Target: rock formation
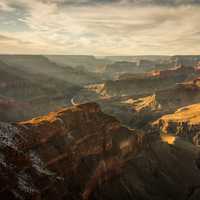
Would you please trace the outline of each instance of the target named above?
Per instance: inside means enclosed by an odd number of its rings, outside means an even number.
[[[153,123],[153,126],[159,128],[162,134],[172,134],[176,136],[182,137],[192,142],[193,144],[198,145],[200,144],[199,137],[200,139],[200,104],[194,104],[178,109],[175,113],[171,114],[162,116],[162,117]]]
[[[61,199],[65,197],[67,199],[81,199],[83,193],[88,196],[88,191],[84,193],[87,184],[91,185],[90,179],[93,175],[94,170],[106,170],[100,167],[102,162],[105,166],[109,165],[111,172],[114,165],[108,163],[124,163],[122,157],[131,152],[135,154],[138,152],[142,141],[142,135],[138,135],[133,131],[121,126],[119,122],[114,118],[102,113],[99,106],[94,103],[88,103],[50,113],[46,116],[35,118],[29,121],[22,122],[15,124],[0,123],[1,158],[0,167],[2,188],[0,192],[0,196],[7,198],[12,197],[16,199],[23,197],[22,199]],[[62,191],[57,198],[56,196],[59,191]],[[110,178],[115,175],[111,173]],[[96,188],[95,183],[92,187]],[[99,172],[103,174],[108,172]]]
[[[51,200],[56,199],[60,200],[67,199],[80,200],[107,199],[132,199],[141,200],[152,199],[155,197],[159,200],[196,199],[200,194],[199,186],[200,184],[200,172],[198,168],[198,149],[193,145],[179,139],[173,143],[169,144],[161,140],[158,132],[150,132],[145,134],[140,131],[126,128],[122,126],[119,121],[112,117],[103,113],[100,108],[96,103],[88,103],[62,109],[34,119],[13,124],[0,123],[0,180],[1,186],[0,197],[4,199],[9,199],[16,200],[20,199],[29,200]]]

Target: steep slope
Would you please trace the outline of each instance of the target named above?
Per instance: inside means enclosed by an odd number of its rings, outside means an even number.
[[[161,141],[158,133],[154,132],[146,134],[136,130],[130,130],[121,126],[118,120],[108,115],[104,114],[96,103],[88,103],[63,109],[31,120],[13,124],[0,123],[0,179],[1,184],[0,197],[4,199],[11,199],[15,200],[22,199],[43,200],[64,199],[83,200],[104,199],[134,199],[139,200],[154,199],[163,200],[192,199],[195,195],[199,198],[200,172],[198,168],[198,148],[182,140],[177,140],[173,145]]]
[[[106,56],[105,58],[110,60],[113,61],[123,61],[134,62],[138,62],[140,60],[148,60],[156,62],[162,62],[167,61],[171,58],[170,56],[156,55],[144,55],[136,56],[132,55],[134,56]]]
[[[59,107],[61,107],[70,103],[70,100],[74,95],[77,92],[82,88],[66,81],[64,81],[41,74],[34,75],[14,67],[10,66],[5,63],[1,61],[0,64],[0,106],[1,120],[6,121],[17,121],[26,119],[43,114],[45,114]]]
[[[64,67],[57,64],[51,61],[46,57],[41,55],[0,55],[0,60],[9,65],[13,67],[22,71],[27,72],[31,74],[36,75],[40,74],[45,75],[49,77],[54,78],[72,83],[78,85],[97,82],[99,81],[99,77],[95,74],[88,72],[80,71],[68,66]]]
[[[197,79],[179,84],[178,84],[173,88],[166,90],[160,91],[156,93],[157,100],[162,106],[162,110],[169,111],[169,112],[173,111],[178,108],[188,105],[192,104],[197,103],[200,101],[200,95],[199,93],[200,89],[199,80],[197,77]]]
[[[66,66],[71,66],[76,68],[81,67],[86,70],[92,72],[103,72],[104,68],[105,68],[106,64],[110,63],[111,61],[108,60],[103,58],[96,58],[95,56],[89,55],[47,55],[46,57],[53,62],[59,64],[57,65]]]
[[[120,74],[127,73],[136,73],[141,72],[136,62],[132,62],[122,61],[121,62],[117,62],[110,64],[106,65],[106,67],[104,71],[104,73],[110,76],[111,77],[116,77],[120,75]]]
[[[132,95],[137,95],[147,93],[153,93],[160,90],[166,89],[172,87],[177,83],[178,83],[194,78],[198,76],[198,72],[193,68],[185,67],[181,66],[181,67],[174,68],[169,70],[157,71],[152,73],[148,73],[143,76],[139,75],[129,76],[126,78],[122,78],[118,80],[105,82],[104,87],[104,88],[101,92],[110,96]]]
[[[180,64],[185,66],[192,67],[196,65],[200,60],[200,56],[198,55],[177,55],[173,56],[169,59],[176,65],[180,65]]]
[[[102,105],[105,109],[104,111],[110,107],[110,110],[113,110],[113,114],[119,119],[126,123],[126,124],[130,126],[143,127],[149,123],[157,119],[163,115],[166,114],[172,113],[181,107],[200,102],[200,91],[199,82],[197,78],[192,81],[186,82],[181,84],[177,84],[175,87],[164,90],[158,91],[152,94],[148,94],[128,96],[125,97],[102,100]]]
[[[80,199],[86,185],[96,168],[103,163],[112,162],[116,164],[124,161],[120,159],[120,155],[128,153],[131,151],[134,153],[138,152],[140,147],[139,140],[143,137],[121,126],[119,122],[114,118],[102,113],[99,106],[94,102],[74,107],[70,107],[41,117],[11,125],[3,123],[0,124],[0,149],[1,147],[0,174],[1,184],[0,197],[8,198],[9,196],[13,199]],[[125,141],[135,145],[123,152],[123,148],[127,148],[127,145],[122,145]]]
[[[200,144],[199,138],[200,138],[199,130],[200,132],[200,104],[194,104],[189,106],[183,107],[177,110],[175,113],[167,115],[162,116],[162,117],[153,123],[153,126],[159,129],[160,129],[161,133],[169,134],[173,134],[187,139],[196,145]]]
[[[112,97],[104,93],[104,84],[90,85],[85,89],[80,91],[77,96],[74,97],[75,102],[87,102],[91,100],[98,102],[102,106],[103,111],[116,117],[124,124],[130,127],[145,128],[145,126],[154,121],[163,115],[167,114],[172,113],[179,108],[192,104],[200,102],[200,84],[199,78],[190,81],[181,83],[174,86],[170,88],[152,93],[143,94],[137,95],[120,96]]]
[[[150,59],[135,58],[132,62],[123,60],[111,63],[112,64],[107,64],[104,71],[104,74],[110,76],[108,77],[115,78],[124,79],[127,77],[132,77],[140,75],[140,74],[146,76],[146,74],[152,71],[153,70],[165,70],[169,68],[170,66],[173,67],[174,65],[173,63],[167,62],[167,60],[158,59],[158,60],[151,59],[149,60]]]
[[[137,156],[128,160],[124,166],[121,174],[108,182],[106,182],[99,187],[94,191],[91,199],[118,200],[123,199],[127,200],[131,199],[142,200],[150,200],[154,199],[159,200],[165,200],[169,199],[174,200],[197,200],[200,196],[200,172],[197,166],[197,157],[199,150],[192,145],[180,140],[173,145],[170,145],[164,142],[158,140],[153,142],[147,147]]]
[[[161,106],[157,100],[155,94],[154,95],[144,96],[129,96],[116,98],[112,98],[102,99],[97,102],[102,106],[104,112],[114,116],[124,124],[129,127],[143,129],[151,120],[155,119],[160,116],[161,110]]]
[[[32,151],[23,151],[17,146],[24,142],[24,138],[22,138],[19,131],[15,126],[5,123],[0,123],[0,175],[0,198],[3,199],[9,200],[30,199],[35,200],[50,199],[54,199],[61,191],[63,196],[65,196],[65,191],[63,187],[63,180],[55,174],[46,169],[45,165],[36,153]]]

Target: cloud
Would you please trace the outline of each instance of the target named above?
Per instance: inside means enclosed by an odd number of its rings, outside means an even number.
[[[13,11],[15,9],[11,7],[7,4],[9,3],[5,3],[7,2],[2,0],[0,3],[0,11],[9,12]]]
[[[11,36],[11,37],[3,35],[0,34],[0,42],[1,46],[3,44],[13,44],[20,45],[33,44],[30,42],[24,41],[17,38],[15,38]]]
[[[42,2],[46,2],[55,3],[63,5],[74,5],[79,6],[88,5],[111,4],[115,4],[126,5],[126,4],[134,6],[134,5],[138,6],[139,5],[145,6],[150,5],[169,6],[173,6],[190,5],[196,5],[200,4],[200,0],[41,0]]]
[[[8,37],[3,35],[0,35],[0,42],[5,41],[13,41],[13,38]]]
[[[21,13],[17,20],[26,25],[27,30],[17,30],[16,32],[0,29],[0,33],[8,38],[0,39],[0,43],[4,42],[4,46],[0,45],[0,52],[9,51],[49,54],[47,53],[80,54],[116,55],[121,54],[184,54],[197,53],[200,49],[199,45],[200,39],[199,33],[200,27],[199,23],[200,19],[200,7],[195,5],[200,1],[192,1],[148,0],[133,1],[129,0],[92,0],[79,0],[75,1],[65,0],[2,0],[7,7],[11,8],[10,12],[16,12],[16,8]],[[144,6],[144,4],[148,2],[148,6]],[[171,5],[179,5],[177,8]],[[15,37],[15,40],[8,40]]]
[[[32,7],[37,4],[45,4],[47,5],[52,4],[56,5],[61,8],[66,6],[67,7],[71,6],[76,7],[76,6],[80,7],[89,6],[99,6],[104,5],[117,6],[115,5],[122,6],[132,6],[130,7],[139,6],[168,6],[166,7],[173,6],[171,7],[179,6],[192,5],[196,6],[200,5],[200,0],[1,0],[0,4],[0,8],[4,9],[5,10],[11,10],[16,7],[21,7],[25,8],[28,7]]]

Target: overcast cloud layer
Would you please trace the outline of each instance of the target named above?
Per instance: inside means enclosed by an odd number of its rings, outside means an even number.
[[[200,0],[0,0],[0,53],[45,54],[84,54],[107,55],[129,55],[152,54],[198,54],[200,50]]]

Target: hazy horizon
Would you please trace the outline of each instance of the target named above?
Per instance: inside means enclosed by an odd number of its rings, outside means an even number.
[[[138,57],[153,56],[151,57],[156,56],[170,57],[177,56],[200,56],[200,54],[170,54],[172,55],[168,54],[142,54],[134,55],[136,54],[130,55],[123,54],[115,55],[108,55],[110,54],[104,55],[87,54],[44,54],[46,53],[42,54],[38,53],[33,54],[19,53],[0,53],[0,55],[4,55],[15,56],[15,55],[20,56],[87,56],[100,57],[104,58],[102,57]]]

